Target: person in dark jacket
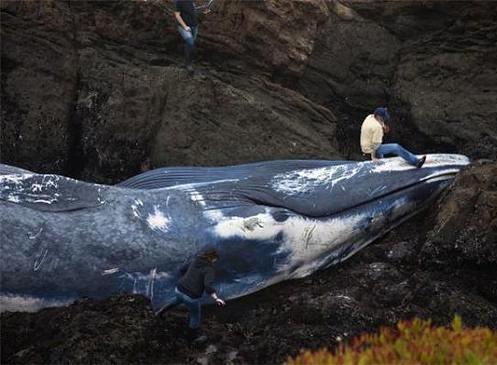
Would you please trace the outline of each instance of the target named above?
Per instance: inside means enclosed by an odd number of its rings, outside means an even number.
[[[190,339],[198,341],[202,340],[207,337],[200,335],[201,315],[201,306],[200,299],[203,295],[204,291],[212,297],[219,306],[224,306],[226,302],[217,296],[216,291],[212,286],[215,277],[215,273],[213,265],[219,258],[217,251],[214,249],[207,249],[195,258],[190,264],[183,267],[180,271],[182,275],[177,284],[175,290],[176,296],[175,301],[164,308],[166,310],[183,303],[187,308],[189,312],[189,335]]]
[[[193,57],[195,49],[195,45],[198,32],[198,17],[197,10],[206,7],[196,7],[194,0],[175,0],[175,18],[177,22],[177,28],[181,36],[185,42],[185,61],[187,70],[191,75],[193,72]],[[210,9],[204,9],[203,14],[209,13]]]

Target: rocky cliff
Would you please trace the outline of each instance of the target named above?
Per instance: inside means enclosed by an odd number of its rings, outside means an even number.
[[[222,68],[214,63],[203,63],[204,75],[190,78],[181,67],[178,35],[172,22],[170,4],[159,2],[129,1],[69,2],[57,1],[37,2],[11,1],[2,4],[2,161],[34,170],[67,174],[84,179],[112,182],[137,173],[142,162],[150,156],[154,166],[175,165],[215,165],[267,159],[297,157],[335,158],[340,156],[335,147],[336,117],[331,110],[313,102],[296,91],[283,87],[266,76],[243,66]],[[201,62],[210,61],[204,54]]]
[[[3,1],[1,6],[2,62],[2,162],[42,172],[55,172],[96,181],[113,182],[137,173],[142,162],[150,157],[154,166],[177,165],[215,165],[274,158],[356,158],[360,156],[357,141],[361,120],[377,105],[388,105],[393,115],[391,139],[402,143],[420,153],[433,151],[462,152],[476,158],[495,158],[497,149],[496,64],[497,4],[490,2],[397,1],[371,2],[310,0],[291,2],[276,0],[265,1],[215,0],[211,13],[201,20],[198,61],[202,74],[190,78],[182,68],[181,42],[172,17],[173,4],[167,0],[129,1]]]

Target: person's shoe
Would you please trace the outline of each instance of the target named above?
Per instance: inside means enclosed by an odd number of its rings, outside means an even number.
[[[188,333],[187,337],[190,342],[195,343],[202,343],[206,341],[208,339],[206,335],[202,333],[200,329],[196,328],[198,329],[188,329]]]
[[[186,66],[186,69],[189,75],[192,76],[194,73],[194,69],[192,65],[190,64]]]
[[[201,334],[192,341],[195,343],[203,343],[207,341],[208,339],[207,335],[203,334]]]
[[[425,162],[426,158],[426,156],[422,156],[424,157],[420,158],[416,164],[417,169],[418,168],[421,168]]]

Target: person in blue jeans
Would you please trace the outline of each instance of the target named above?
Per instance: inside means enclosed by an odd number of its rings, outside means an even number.
[[[189,312],[189,331],[188,335],[189,339],[198,342],[205,340],[206,336],[201,334],[200,330],[201,320],[201,304],[200,300],[204,291],[212,297],[218,305],[224,306],[226,302],[217,296],[216,291],[212,286],[215,277],[215,273],[213,265],[219,258],[217,251],[214,249],[207,249],[196,257],[189,265],[185,265],[180,271],[182,275],[177,284],[175,291],[176,296],[174,301],[166,306],[161,312],[169,309],[180,304],[184,304],[187,308]]]
[[[203,7],[196,7],[194,0],[175,0],[175,19],[176,17],[178,31],[185,42],[185,62],[187,70],[191,75],[193,72],[193,57],[195,49],[196,40],[198,33],[198,17],[197,10]],[[202,13],[206,14],[211,11],[208,8]]]
[[[371,156],[371,160],[375,163],[378,163],[385,155],[390,154],[396,155],[402,157],[405,161],[411,165],[421,168],[426,160],[426,156],[419,158],[397,143],[383,144],[382,143],[384,133],[389,131],[386,123],[390,118],[387,108],[380,107],[375,109],[374,114],[371,114],[366,117],[361,127],[361,138],[360,136],[361,149],[364,154]]]

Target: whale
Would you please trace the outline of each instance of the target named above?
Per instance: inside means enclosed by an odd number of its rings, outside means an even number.
[[[227,300],[247,295],[282,281],[305,277],[345,260],[398,225],[429,206],[463,167],[471,163],[466,156],[453,154],[429,154],[422,169],[411,166],[398,157],[386,158],[379,163],[368,161],[292,160],[265,161],[240,165],[216,167],[173,167],[151,170],[114,185],[95,184],[58,175],[37,173],[6,165],[0,165],[0,229],[1,249],[0,260],[1,278],[0,301],[2,310],[37,310],[43,307],[68,304],[81,298],[103,298],[123,293],[141,294],[149,298],[153,309],[157,310],[173,301],[175,287],[181,268],[207,247],[217,249],[220,259],[215,263],[216,278],[214,284],[219,295]]]

